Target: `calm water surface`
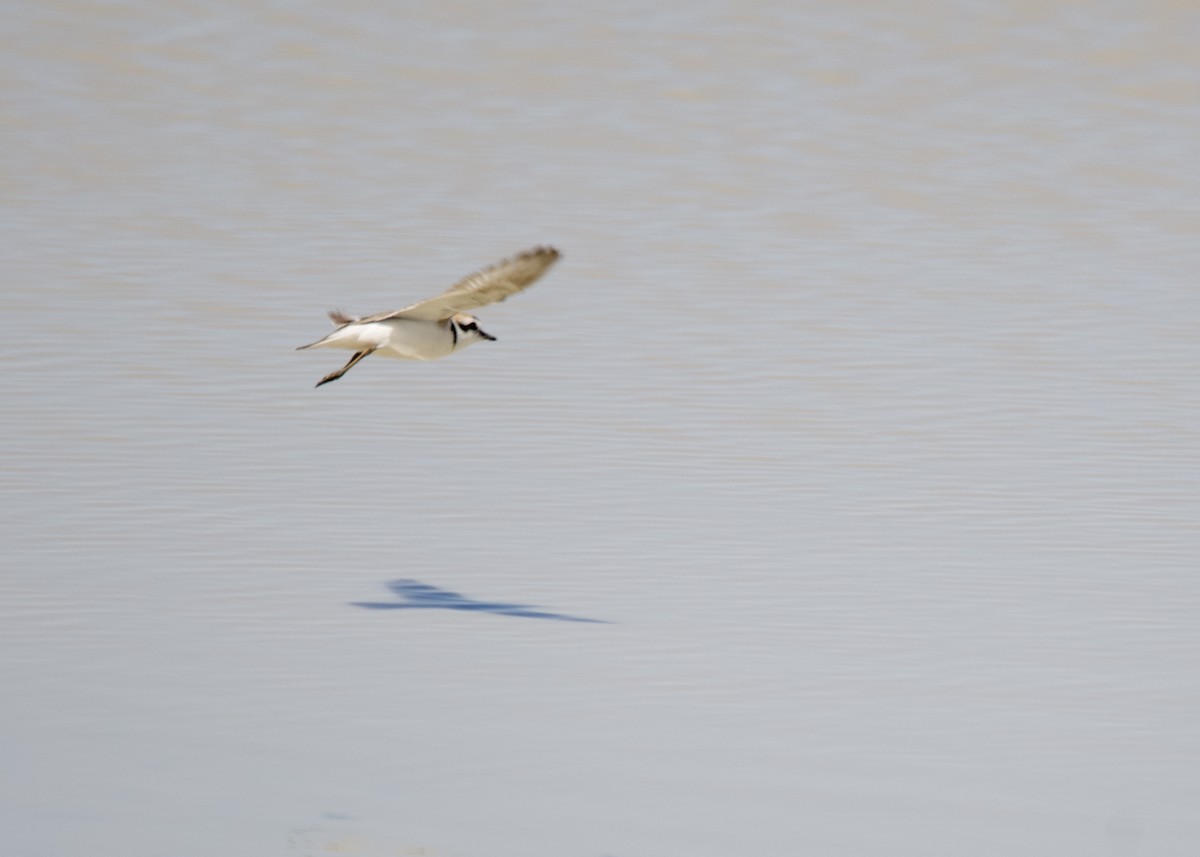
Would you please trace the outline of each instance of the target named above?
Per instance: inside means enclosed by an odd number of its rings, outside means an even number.
[[[582,8],[551,4],[63,3],[13,6],[3,30],[3,503],[0,531],[0,850],[9,855],[435,855],[439,857],[722,857],[726,855],[1192,855],[1200,838],[1200,583],[1196,571],[1200,513],[1200,241],[1200,11],[1164,1],[1123,10],[1062,4],[687,4]],[[508,253],[545,241],[565,257],[534,290],[479,313],[499,340],[431,365],[369,359],[334,385],[311,388],[344,357],[291,350],[326,331],[325,308],[364,313],[403,306]]]

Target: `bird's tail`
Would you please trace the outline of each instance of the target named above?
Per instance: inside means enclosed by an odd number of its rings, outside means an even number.
[[[341,328],[348,324],[356,322],[358,319],[350,316],[339,310],[329,310],[327,314],[336,327]],[[304,350],[318,346],[325,343],[332,335],[323,338],[312,343],[297,347],[295,350]]]

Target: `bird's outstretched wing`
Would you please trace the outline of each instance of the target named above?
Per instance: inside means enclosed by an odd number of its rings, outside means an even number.
[[[431,321],[441,321],[449,318],[455,314],[500,301],[530,286],[559,258],[559,252],[551,247],[537,247],[518,254],[464,278],[439,296],[422,301],[397,311],[381,313],[356,319],[360,323],[378,322],[398,318],[407,318]]]

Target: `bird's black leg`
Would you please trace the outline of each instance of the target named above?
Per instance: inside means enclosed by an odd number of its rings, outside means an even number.
[[[324,384],[338,379],[364,358],[373,352],[376,349],[369,349],[355,353],[352,357],[343,367],[321,379],[316,385],[316,388]]]

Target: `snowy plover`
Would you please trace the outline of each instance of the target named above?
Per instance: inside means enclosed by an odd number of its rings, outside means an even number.
[[[296,349],[321,348],[340,348],[356,352],[343,367],[321,379],[316,387],[338,379],[365,357],[376,352],[384,356],[425,361],[442,357],[478,341],[497,339],[481,329],[476,319],[464,311],[504,300],[534,283],[560,255],[552,247],[535,247],[468,276],[440,295],[396,311],[355,318],[336,311],[328,312],[337,329],[322,339]]]

